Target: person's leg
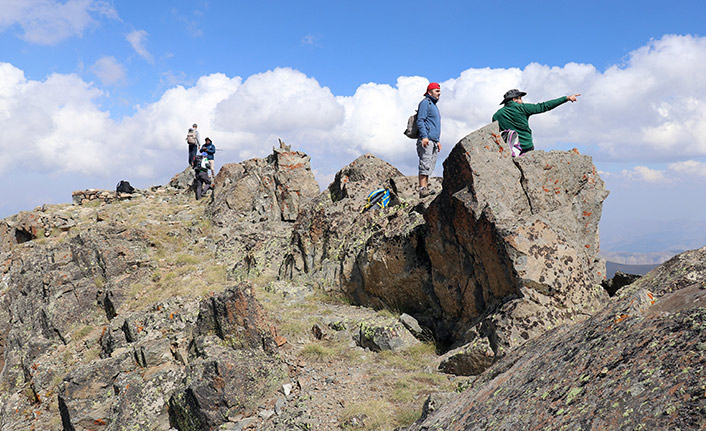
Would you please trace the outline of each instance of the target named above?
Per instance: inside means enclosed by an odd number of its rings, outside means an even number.
[[[191,166],[197,154],[198,147],[199,146],[190,144],[189,147],[189,165]]]
[[[204,196],[211,186],[211,180],[208,176],[207,172],[204,172],[204,182],[203,180],[204,186],[202,192],[202,196],[203,194]]]
[[[429,159],[427,152],[427,150],[431,144],[428,144],[426,148],[422,144],[422,140],[418,138],[417,142],[416,147],[419,160],[418,169],[418,174],[419,188],[421,189],[427,186],[428,184],[429,167],[428,163]]]
[[[202,189],[204,181],[203,180],[203,172],[198,172],[196,175],[195,184],[196,182],[196,200],[200,200],[203,194],[203,190]]]
[[[520,155],[522,155],[526,153],[534,150],[534,147],[533,147],[526,149],[522,149],[520,153]]]
[[[417,150],[419,158],[419,172],[418,176],[419,182],[419,194],[421,198],[423,198],[432,194],[429,189],[428,184],[428,179],[434,169],[438,152],[437,143],[430,141],[426,147],[422,145],[421,140],[417,140]]]

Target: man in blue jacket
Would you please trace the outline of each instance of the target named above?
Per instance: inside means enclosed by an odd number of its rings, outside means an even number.
[[[212,174],[215,178],[215,167],[214,158],[216,150],[215,146],[209,137],[206,136],[204,145],[202,146],[200,150],[202,153],[205,152],[210,163],[211,171]]]
[[[435,167],[437,156],[441,149],[441,145],[439,141],[441,129],[441,118],[437,105],[441,93],[440,84],[433,82],[428,85],[425,97],[419,104],[417,114],[417,125],[419,132],[417,142],[417,151],[419,158],[419,195],[421,199],[434,193],[428,188],[428,178],[433,172]]]

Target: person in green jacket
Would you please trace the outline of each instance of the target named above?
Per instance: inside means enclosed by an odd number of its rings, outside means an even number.
[[[551,110],[568,101],[575,102],[580,94],[565,96],[555,99],[535,104],[529,103],[524,103],[522,98],[528,93],[513,89],[506,92],[501,103],[502,107],[492,116],[492,121],[498,121],[500,130],[512,130],[516,131],[519,138],[521,149],[521,154],[534,150],[534,146],[532,138],[532,131],[529,126],[528,121],[531,115],[542,113]]]

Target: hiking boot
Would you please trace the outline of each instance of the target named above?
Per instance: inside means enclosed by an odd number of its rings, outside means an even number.
[[[435,194],[435,191],[430,190],[428,187],[423,187],[419,189],[419,196],[420,198],[424,198],[429,196]]]

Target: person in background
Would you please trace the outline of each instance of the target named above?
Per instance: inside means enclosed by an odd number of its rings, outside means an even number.
[[[198,201],[206,193],[211,185],[211,179],[208,174],[211,162],[207,157],[207,153],[203,151],[200,155],[195,157],[194,160],[193,166],[195,178],[194,183],[196,198]]]
[[[216,150],[215,146],[209,137],[206,137],[204,145],[203,145],[200,150],[203,154],[205,152],[210,163],[211,169],[214,179],[215,177],[215,165],[214,158]]]
[[[189,155],[188,156],[188,164],[192,165],[200,145],[200,138],[196,123],[194,123],[190,129],[189,127],[186,139],[188,146]]]

